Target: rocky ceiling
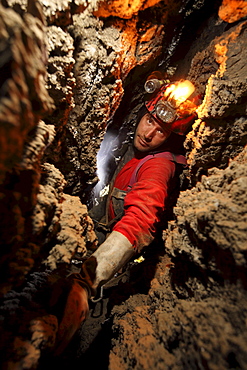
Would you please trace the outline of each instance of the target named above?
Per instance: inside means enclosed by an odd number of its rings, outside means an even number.
[[[212,1],[208,0],[115,0],[111,1],[61,0],[2,0],[0,6],[0,202],[1,325],[0,357],[3,369],[36,369],[61,364],[75,368],[132,369],[247,369],[246,303],[247,209],[246,195],[247,185],[247,121],[246,117],[247,85],[247,2],[239,0]],[[61,267],[68,266],[75,255],[85,256],[97,244],[92,221],[88,215],[92,190],[98,179],[96,173],[97,154],[106,132],[114,132],[114,144],[129,139],[139,109],[144,100],[143,82],[152,70],[166,71],[171,79],[188,78],[193,82],[201,99],[196,120],[185,141],[189,169],[186,174],[183,188],[174,211],[174,218],[163,233],[164,245],[158,248],[157,253],[132,271],[132,282],[110,292],[103,302],[104,314],[95,316],[95,307],[91,307],[91,318],[84,324],[67,353],[57,360],[52,357],[59,317],[50,300]],[[117,148],[121,154],[121,144],[116,144]]]

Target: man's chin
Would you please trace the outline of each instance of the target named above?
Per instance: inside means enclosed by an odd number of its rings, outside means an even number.
[[[149,149],[151,149],[149,145],[145,144],[146,145],[142,145],[142,143],[141,143],[139,139],[139,141],[137,140],[134,141],[134,146],[136,149],[137,150],[141,152],[147,152],[151,150]]]
[[[140,145],[134,145],[135,149],[140,152],[144,153],[150,151],[150,148],[148,147],[144,147]]]
[[[136,148],[139,152],[144,153],[150,151],[150,148]]]

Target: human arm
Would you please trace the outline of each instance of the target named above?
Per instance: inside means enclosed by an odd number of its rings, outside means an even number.
[[[176,168],[174,163],[164,158],[153,158],[144,163],[139,170],[136,183],[133,186],[131,190],[126,196],[124,202],[124,215],[120,221],[115,225],[114,230],[117,231],[126,236],[133,246],[139,251],[144,247],[150,244],[154,238],[159,224],[166,207],[166,203],[175,174],[175,170]]]
[[[120,270],[135,253],[151,243],[154,238],[159,223],[165,208],[165,204],[169,191],[170,186],[175,174],[175,164],[169,160],[155,157],[144,163],[139,170],[137,180],[132,189],[126,196],[124,202],[125,213],[122,219],[117,223],[112,232],[106,240],[92,255],[82,266],[82,273],[89,283],[91,290],[93,296],[97,288],[109,280],[116,272]],[[117,178],[115,184],[121,183],[121,178]],[[122,173],[123,179],[127,175],[124,169]]]

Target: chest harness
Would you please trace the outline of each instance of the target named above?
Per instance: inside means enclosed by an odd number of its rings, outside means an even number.
[[[183,167],[187,167],[187,163],[186,158],[182,155],[180,155],[174,154],[170,152],[161,152],[159,153],[151,154],[144,157],[137,165],[132,175],[126,191],[121,190],[115,187],[113,189],[111,193],[111,199],[114,211],[116,217],[108,223],[108,227],[115,223],[122,218],[122,217],[124,213],[124,199],[127,193],[130,191],[137,180],[138,173],[143,164],[149,160],[153,158],[164,158],[169,160],[173,162],[185,166]]]

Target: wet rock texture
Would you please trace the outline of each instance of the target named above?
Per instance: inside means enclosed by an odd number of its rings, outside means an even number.
[[[40,176],[40,172],[38,168],[38,162],[46,146],[51,142],[54,135],[53,127],[49,128],[39,120],[54,108],[53,101],[49,95],[45,86],[46,67],[45,28],[41,20],[28,12],[22,17],[10,8],[6,9],[1,6],[1,30],[2,36],[1,61],[1,99],[0,103],[1,125],[1,167],[0,171],[1,185],[0,195],[1,209],[1,293],[6,291],[11,287],[22,283],[25,276],[34,264],[33,257],[37,252],[39,248],[30,237],[32,233],[31,218],[32,210],[36,203]]]
[[[246,320],[246,233],[247,229],[246,208],[247,173],[246,168],[247,153],[245,149],[236,159],[232,160],[226,170],[211,169],[208,177],[204,176],[194,189],[182,192],[175,209],[176,221],[170,223],[169,230],[164,234],[166,254],[159,263],[147,295],[130,297],[126,303],[114,309],[113,314],[114,346],[110,354],[110,369],[135,367],[160,369],[169,368],[246,368],[247,353],[246,355],[247,335],[244,329]],[[167,256],[171,258],[167,264]]]
[[[88,368],[93,364],[89,349],[94,340],[93,329],[107,335],[109,343],[100,366],[111,369],[185,369],[204,368],[208,369],[247,368],[246,307],[246,273],[247,225],[246,212],[247,164],[246,105],[247,85],[246,46],[246,1],[223,0],[213,3],[209,1],[99,1],[37,1],[5,0],[0,6],[1,61],[0,112],[0,230],[1,295],[0,314],[1,327],[0,356],[3,369],[36,369],[53,347],[62,308],[58,295],[68,288],[60,282],[61,272],[75,256],[80,260],[96,247],[97,241],[85,202],[96,181],[96,156],[108,124],[118,130],[122,124],[131,126],[133,118],[130,113],[130,107],[136,112],[144,98],[143,81],[153,69],[167,70],[172,79],[188,77],[194,83],[201,100],[197,118],[185,142],[189,167],[185,173],[187,189],[181,192],[174,213],[174,219],[163,233],[164,245],[159,245],[156,257],[146,259],[132,274],[132,280],[114,289],[105,302],[104,325],[99,320],[82,328],[74,348],[80,349],[67,360],[78,359],[77,366],[86,365],[84,359],[89,357]],[[103,341],[96,340],[92,349],[98,354]]]
[[[201,173],[214,166],[222,168],[228,164],[229,158],[233,158],[240,152],[247,141],[246,132],[246,99],[247,81],[246,76],[247,68],[245,60],[246,50],[244,46],[247,36],[246,22],[241,22],[212,41],[208,48],[196,54],[193,60],[189,77],[197,84],[201,83],[203,76],[208,75],[207,85],[204,99],[198,110],[198,119],[188,137],[185,145],[190,151],[188,158],[190,165],[191,176],[194,182],[200,179]],[[215,72],[212,71],[212,64],[215,66]],[[207,65],[209,60],[211,62],[211,66]],[[203,65],[200,60],[204,61]]]

